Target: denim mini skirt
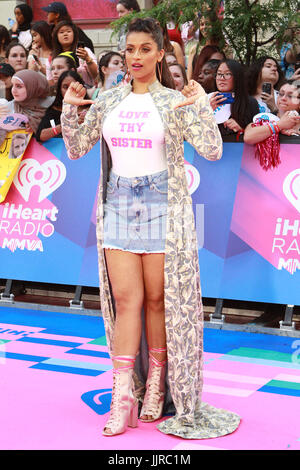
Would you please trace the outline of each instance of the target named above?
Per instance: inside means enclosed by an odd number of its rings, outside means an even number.
[[[168,202],[168,170],[150,175],[130,178],[118,176],[111,171],[107,187],[107,197],[104,206],[104,229],[103,248],[114,249],[136,253],[165,253],[165,247],[166,225]]]

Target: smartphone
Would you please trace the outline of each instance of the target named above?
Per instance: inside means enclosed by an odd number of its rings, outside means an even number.
[[[272,84],[267,82],[264,82],[262,85],[262,92],[269,94],[273,93],[272,92]]]
[[[230,104],[234,102],[234,97],[232,93],[225,92],[219,93],[226,98],[226,100],[222,101],[221,105],[229,103]]]
[[[300,70],[300,61],[297,61],[295,64],[295,73],[299,68]]]
[[[33,54],[32,55],[36,62],[39,62],[39,60],[37,56]]]
[[[85,46],[84,42],[80,41],[77,43],[77,48],[84,48]]]

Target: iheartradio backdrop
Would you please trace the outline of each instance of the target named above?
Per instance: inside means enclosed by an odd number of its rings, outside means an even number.
[[[238,143],[224,143],[223,158],[216,162],[208,161],[198,155],[189,144],[185,144],[185,164],[187,180],[192,197],[198,238],[202,294],[207,297],[300,305],[300,179],[299,146],[295,144],[281,144],[281,163],[278,168],[267,172],[263,171],[254,156],[254,147]],[[83,158],[69,161],[62,139],[53,139],[42,145],[32,139],[24,155],[20,167],[4,203],[0,204],[0,278],[69,285],[98,286],[98,272],[95,228],[97,191],[100,171],[100,147],[99,143]]]

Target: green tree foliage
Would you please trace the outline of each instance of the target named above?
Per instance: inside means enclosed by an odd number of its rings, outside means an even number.
[[[204,16],[210,24],[209,35],[219,37],[221,29],[226,42],[233,52],[234,57],[242,63],[248,65],[257,57],[263,54],[274,54],[283,42],[286,32],[291,24],[300,26],[300,2],[296,0],[225,0],[225,12],[222,20],[216,20],[215,15],[219,10],[220,0],[160,0],[157,5],[150,9],[136,12],[114,21],[111,25],[116,34],[122,26],[136,17],[155,17],[163,27],[168,23],[173,22],[179,26],[188,21],[193,21],[197,28],[199,24],[199,14]]]

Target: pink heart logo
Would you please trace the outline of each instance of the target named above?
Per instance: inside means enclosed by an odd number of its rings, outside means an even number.
[[[14,179],[14,184],[24,200],[29,201],[31,191],[34,186],[38,186],[40,190],[38,201],[39,203],[46,198],[50,194],[54,192],[64,181],[66,177],[66,169],[64,164],[58,160],[51,159],[41,164],[36,160],[31,158],[28,158],[21,163],[19,170]]]

